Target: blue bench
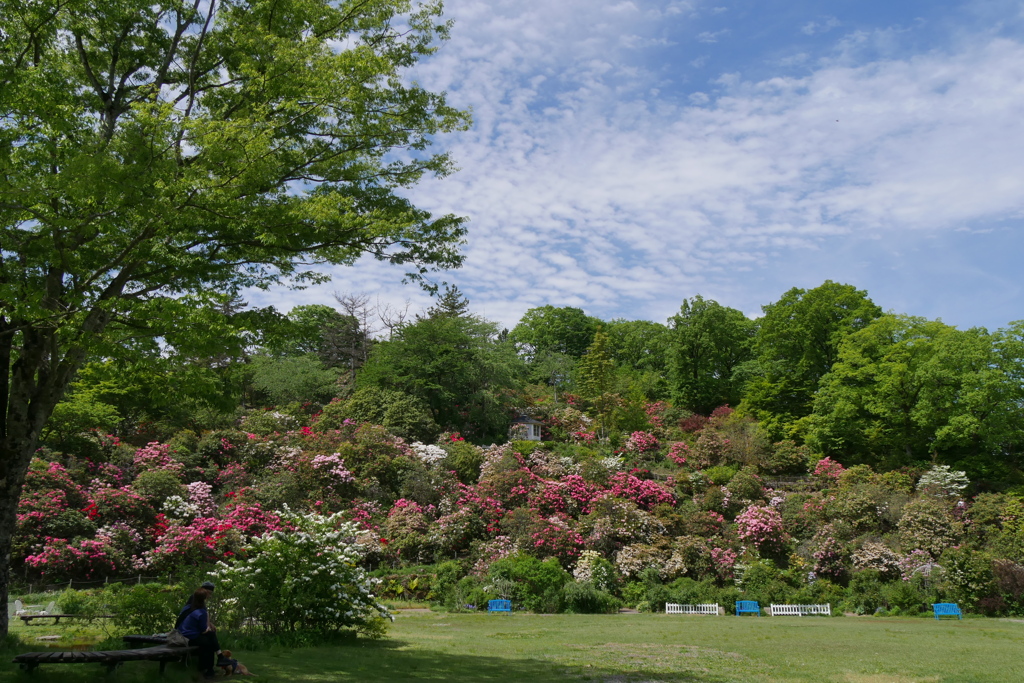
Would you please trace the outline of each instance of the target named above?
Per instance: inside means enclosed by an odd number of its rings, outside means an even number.
[[[511,601],[507,600],[498,599],[488,601],[488,612],[507,612],[511,613],[512,610]]]
[[[940,620],[940,616],[956,616],[957,618],[962,620],[962,612],[956,603],[936,603],[932,605],[934,614],[936,620]]]
[[[757,601],[736,601],[735,606],[736,617],[744,613],[751,613],[761,616],[761,610]]]

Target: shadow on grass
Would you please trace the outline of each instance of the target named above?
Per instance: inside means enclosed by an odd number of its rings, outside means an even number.
[[[288,682],[351,681],[383,682],[388,681],[527,681],[534,683],[574,680],[616,683],[639,682],[684,682],[725,683],[740,679],[715,673],[684,671],[668,673],[664,671],[646,671],[641,668],[622,668],[583,664],[575,665],[535,658],[493,657],[412,648],[400,639],[374,642],[363,641],[341,646],[274,652],[246,652],[237,654],[259,677],[260,681]]]

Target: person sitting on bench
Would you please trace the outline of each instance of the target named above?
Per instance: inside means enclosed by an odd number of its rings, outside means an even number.
[[[206,606],[210,593],[207,589],[201,588],[195,591],[190,601],[191,610],[182,622],[179,631],[187,639],[190,646],[198,647],[198,662],[205,678],[215,678],[214,663],[214,658],[221,650],[214,626],[210,621]],[[233,661],[217,662],[217,666],[233,666]]]
[[[180,631],[181,626],[185,619],[193,610],[191,595],[189,600],[182,608],[174,624],[174,629]],[[211,598],[216,585],[209,581],[207,581],[201,584],[200,588],[208,591]]]

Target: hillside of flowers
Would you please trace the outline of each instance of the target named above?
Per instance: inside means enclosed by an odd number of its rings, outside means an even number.
[[[627,607],[658,611],[667,602],[720,602],[744,598],[770,603],[831,603],[837,612],[917,614],[939,599],[988,615],[1024,614],[1024,506],[1015,495],[982,492],[962,473],[943,465],[908,467],[879,473],[866,465],[847,466],[790,441],[759,442],[754,421],[724,406],[705,416],[679,412],[663,401],[644,404],[645,428],[609,437],[568,398],[533,410],[543,425],[545,440],[478,446],[449,431],[428,444],[401,438],[372,423],[345,419],[338,410],[312,415],[253,410],[233,428],[200,433],[182,430],[166,441],[134,446],[104,435],[78,454],[41,450],[33,461],[19,506],[12,574],[18,583],[55,584],[141,575],[162,576],[205,568],[227,575],[261,539],[286,538],[300,512],[343,525],[356,550],[345,557],[378,578],[378,597],[428,600],[451,609],[479,609],[491,597],[511,597],[518,610],[600,612]]]

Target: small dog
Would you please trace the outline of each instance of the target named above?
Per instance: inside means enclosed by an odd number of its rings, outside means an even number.
[[[230,675],[233,673],[236,675],[245,675],[243,676],[253,675],[244,664],[237,662],[234,667],[234,671],[232,672],[230,667],[221,667],[224,669],[225,675]],[[221,654],[228,659],[232,659],[232,652],[229,650],[223,650]]]

